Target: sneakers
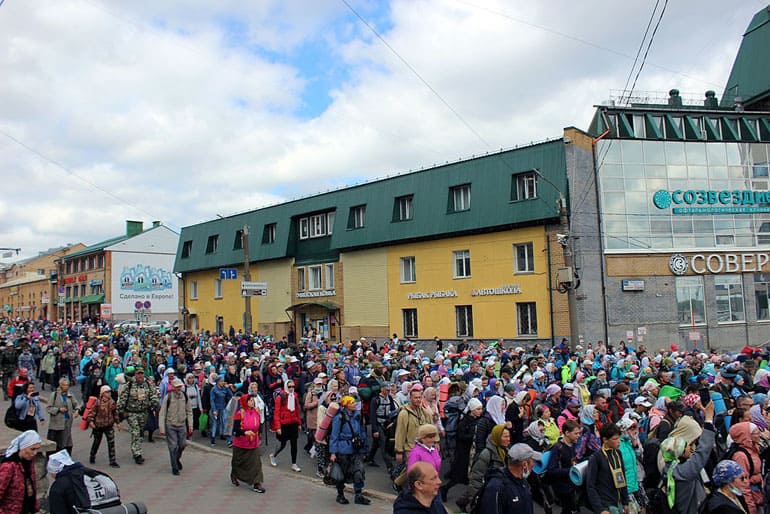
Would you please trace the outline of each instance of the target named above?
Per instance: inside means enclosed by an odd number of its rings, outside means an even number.
[[[325,475],[322,471],[318,470],[316,473],[316,476],[319,478],[324,478],[325,476]]]
[[[140,455],[136,455],[138,456],[134,456],[134,461],[135,459],[136,464],[141,465],[145,462],[145,459]]]
[[[180,471],[177,469],[173,469],[172,472],[172,474],[176,476],[180,475]]]
[[[338,494],[336,498],[336,501],[338,504],[345,505],[349,504],[349,500],[347,500],[345,496],[341,494]]]
[[[270,453],[269,458],[271,466],[276,467],[278,465],[275,457],[272,453],[271,455]]]
[[[292,464],[291,469],[293,471],[297,472],[301,472],[301,468],[296,464]]]
[[[259,484],[254,484],[251,489],[253,491],[260,494],[264,494],[266,491],[266,490],[262,485],[258,483]]]
[[[357,494],[355,497],[354,502],[355,504],[364,505],[368,505],[372,502],[370,500],[361,494]]]

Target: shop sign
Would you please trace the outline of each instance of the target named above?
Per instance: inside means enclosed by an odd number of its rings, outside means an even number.
[[[64,278],[64,282],[65,284],[69,284],[77,282],[85,282],[88,280],[88,276],[84,274],[82,275],[66,277]]]
[[[623,279],[622,282],[622,291],[645,291],[645,284],[644,280],[639,280]]]
[[[453,290],[444,290],[442,291],[438,291],[420,292],[410,293],[407,295],[407,299],[423,299],[440,298],[444,298],[457,297],[458,295],[457,291]]]
[[[516,284],[506,285],[500,287],[494,288],[471,289],[471,296],[479,296],[502,295],[522,294],[520,285]]]
[[[90,287],[99,286],[103,284],[103,281],[101,280],[92,280],[88,283]]]
[[[758,213],[770,213],[770,192],[766,191],[744,190],[685,190],[678,189],[673,191],[659,190],[653,194],[652,203],[659,209],[669,209],[673,204],[672,214],[735,214]]]
[[[297,293],[297,298],[314,298],[321,297],[336,296],[336,292],[335,288],[330,290],[306,291]]]
[[[112,315],[112,305],[110,304],[101,304],[100,307],[100,317],[103,318],[110,318]]]
[[[46,292],[41,298],[41,302],[42,304],[46,304],[50,303],[50,299],[48,294]]]
[[[723,254],[696,254],[689,258],[679,254],[672,255],[669,261],[669,267],[672,273],[679,276],[684,275],[690,268],[696,274],[745,273],[762,273],[770,262],[770,253],[725,253]]]

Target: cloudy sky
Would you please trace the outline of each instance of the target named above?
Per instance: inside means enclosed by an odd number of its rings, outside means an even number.
[[[341,186],[503,148],[561,136],[564,126],[588,127],[594,106],[625,86],[655,2],[651,0],[522,1],[516,0],[223,0],[203,2],[187,0],[0,0],[0,166],[3,188],[0,197],[0,247],[21,247],[23,257],[66,243],[93,243],[123,233],[126,220],[161,220],[172,229]],[[708,88],[721,94],[743,32],[753,15],[766,4],[759,0],[719,1],[683,2],[669,1],[635,90],[661,93],[677,86],[685,97],[700,98]]]

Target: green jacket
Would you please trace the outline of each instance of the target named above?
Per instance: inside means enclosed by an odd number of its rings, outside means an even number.
[[[630,436],[626,435],[622,435],[619,451],[623,460],[623,464],[627,485],[628,495],[633,494],[639,490],[636,452],[631,443]]]

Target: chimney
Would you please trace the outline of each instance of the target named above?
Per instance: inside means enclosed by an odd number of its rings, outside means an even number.
[[[704,108],[714,109],[718,108],[718,102],[716,98],[716,94],[714,90],[709,90],[705,92]]]
[[[133,237],[143,232],[143,221],[136,221],[126,220],[126,235],[129,237]]]
[[[152,227],[155,228],[161,226],[162,222],[158,220],[154,220],[153,222],[152,220]]]
[[[668,105],[672,107],[682,107],[683,103],[682,102],[682,98],[680,97],[680,93],[678,89],[670,89],[669,94]]]

